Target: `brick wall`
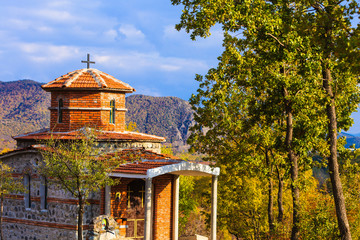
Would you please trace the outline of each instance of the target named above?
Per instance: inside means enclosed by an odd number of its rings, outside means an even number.
[[[172,191],[173,175],[168,174],[157,177],[153,179],[154,189],[154,203],[153,234],[155,240],[168,240],[172,239],[172,230],[173,212]]]
[[[125,110],[125,94],[117,92],[84,91],[54,91],[51,93],[50,128],[54,131],[64,132],[74,130],[86,126],[98,128],[108,131],[125,131]],[[117,109],[115,117],[115,124],[110,123],[110,101],[115,99],[115,105]],[[63,119],[62,123],[58,123],[58,102],[61,98],[63,101]],[[96,110],[87,110],[83,108],[99,108]],[[79,109],[65,109],[67,108],[81,108]]]
[[[136,179],[130,179],[122,178],[120,184],[111,187],[111,213],[114,218],[122,218],[126,217],[127,201],[128,198],[127,193],[127,185],[132,181]],[[116,199],[116,194],[120,192],[121,196],[120,201]]]
[[[168,174],[154,178],[153,181],[154,186],[153,191],[153,232],[154,240],[168,240],[172,239],[173,219],[173,200],[172,202],[173,194],[172,189],[173,179],[173,175]],[[122,178],[120,184],[111,187],[111,215],[115,218],[122,218],[126,217],[127,203],[127,186],[133,179]],[[120,201],[116,199],[116,194],[117,192],[121,193]],[[126,225],[126,222],[122,222],[119,219],[118,222],[120,224]],[[102,213],[104,213],[104,208],[102,203]]]
[[[127,184],[136,179],[128,179],[122,178],[120,184],[111,187],[111,214],[115,219],[119,225],[127,225],[127,221],[123,221],[123,220],[119,218],[126,218],[127,216],[126,212],[127,208],[128,197],[127,192]],[[121,228],[120,231],[120,235],[122,236],[126,236],[126,228]],[[118,193],[122,194],[119,201],[116,197],[117,192]]]

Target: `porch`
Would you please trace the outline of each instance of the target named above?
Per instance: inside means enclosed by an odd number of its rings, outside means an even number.
[[[179,220],[179,175],[196,176],[212,176],[211,227],[210,239],[215,240],[216,238],[217,198],[217,185],[220,169],[211,167],[205,164],[187,162],[182,160],[175,159],[150,159],[152,157],[122,165],[114,171],[110,176],[116,178],[120,178],[120,184],[112,187],[106,186],[104,193],[104,214],[123,220],[124,224],[122,228],[126,229],[126,236],[131,239],[158,240],[171,239],[178,240],[179,236],[178,222]],[[130,219],[129,216],[136,217]]]

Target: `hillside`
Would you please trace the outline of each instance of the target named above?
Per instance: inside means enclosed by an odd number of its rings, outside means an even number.
[[[47,109],[50,103],[50,95],[41,89],[41,83],[30,80],[18,80],[20,81],[6,82],[0,82],[0,149],[7,147],[8,148],[14,148],[15,143],[11,136],[17,135],[23,133],[37,130],[48,126],[49,120],[49,112]]]
[[[49,113],[48,109],[50,102],[50,94],[41,89],[41,83],[30,80],[20,80],[11,82],[0,82],[0,151],[4,148],[15,148],[15,142],[11,137],[19,134],[38,130],[49,126]],[[126,106],[128,110],[126,117],[127,122],[136,122],[139,133],[140,132],[166,137],[167,143],[171,143],[179,151],[187,149],[186,141],[190,133],[188,128],[194,124],[193,113],[190,104],[186,101],[176,97],[155,97],[140,95],[131,95],[126,98]],[[341,133],[340,136],[345,136],[347,140],[346,148],[354,144],[356,148],[360,148],[360,137],[351,134]]]
[[[132,95],[126,98],[126,105],[128,109],[126,121],[131,122],[135,122],[139,131],[142,132],[167,137],[167,142],[172,143],[173,146],[181,148],[177,150],[182,150],[182,146],[186,145],[186,141],[190,134],[189,127],[194,124],[193,113],[190,104],[186,101],[176,97],[155,97],[140,95]]]
[[[346,137],[346,142],[347,142],[345,146],[347,148],[352,147],[350,146],[355,145],[355,148],[360,148],[360,137],[358,136],[346,133],[341,133],[340,132],[339,137]]]
[[[41,83],[30,80],[20,80],[11,82],[0,82],[0,151],[4,148],[15,148],[15,142],[11,137],[19,134],[38,130],[49,126],[49,113],[48,109],[50,102],[50,94],[41,89]],[[193,122],[193,117],[191,107],[187,101],[174,97],[154,97],[139,95],[132,95],[127,98],[126,106],[128,109],[126,116],[127,122],[136,122],[139,132],[153,134],[166,137],[168,143],[170,143],[179,150],[183,150],[187,148],[186,141],[189,135],[189,127]]]

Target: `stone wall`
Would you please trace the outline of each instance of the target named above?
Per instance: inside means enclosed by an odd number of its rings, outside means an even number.
[[[113,141],[101,141],[103,142],[98,142],[98,147],[100,147],[103,151],[107,152],[111,152],[118,151],[125,149],[136,149],[143,148],[160,154],[161,152],[161,143],[147,142],[128,142],[130,141],[125,142],[117,141],[119,142]]]
[[[30,208],[25,207],[24,193],[14,193],[5,196],[4,203],[4,208],[3,215],[5,236],[9,239],[75,239],[77,224],[77,200],[67,191],[63,190],[60,186],[48,183],[47,192],[47,209],[41,209],[41,193],[40,188],[42,180],[36,171],[36,167],[41,158],[39,153],[25,153],[10,156],[2,159],[3,162],[14,168],[13,176],[21,181],[21,177],[26,174],[30,176],[30,197],[31,203]],[[88,200],[90,204],[85,207],[84,222],[84,230],[88,229],[94,217],[100,215],[100,191],[90,195]]]
[[[76,239],[77,234],[75,230],[60,229],[29,225],[25,224],[15,223],[17,224],[5,222],[3,224],[3,230],[7,240],[16,240],[20,239],[27,240],[46,240],[44,239],[55,240]]]
[[[161,143],[155,142],[140,142],[120,141],[99,141],[98,143],[98,147],[100,147],[103,151],[107,152],[111,152],[118,151],[125,149],[130,149],[143,148],[160,154],[161,152]],[[25,140],[25,141],[21,140],[17,140],[17,147],[20,148],[30,147],[30,146],[38,144],[38,142],[34,141]]]

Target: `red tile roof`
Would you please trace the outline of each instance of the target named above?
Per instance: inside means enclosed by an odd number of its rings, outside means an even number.
[[[122,132],[100,131],[96,131],[96,139],[105,141],[109,140],[126,141],[140,141],[161,142],[165,142],[165,138],[153,135],[126,131]],[[52,138],[57,139],[62,139],[67,140],[80,138],[78,137],[82,135],[78,133],[81,130],[75,130],[67,132],[52,132],[47,129],[42,131],[34,132],[16,136],[12,137],[16,140],[47,140]]]
[[[152,161],[143,161],[122,165],[113,170],[113,173],[118,173],[137,174],[141,174],[145,175],[147,174],[147,170],[151,169],[168,165],[176,164],[182,161],[178,160],[179,161],[158,161],[154,160]]]
[[[141,149],[125,149],[115,153],[105,155],[100,158],[106,159],[113,157],[128,162],[122,165],[121,165],[114,170],[113,169],[113,173],[143,174],[146,175],[148,169],[151,169],[163,166],[175,164],[182,162],[183,160],[173,156],[165,154],[160,154],[153,152],[149,150]]]
[[[150,150],[147,150],[143,148],[138,148],[134,149],[124,149],[120,151],[112,153],[108,153],[108,154],[101,156],[101,159],[107,159],[115,157],[116,158],[120,158],[125,161],[130,162],[137,161],[142,159],[153,160],[170,160],[168,159],[176,160],[180,160],[179,158],[171,155],[158,153],[154,152]]]
[[[50,91],[56,89],[56,90],[63,89],[106,89],[118,91],[129,92],[133,92],[136,90],[130,86],[130,85],[119,80],[110,75],[96,69],[88,68],[90,69],[84,69],[76,70],[72,72],[66,74],[46,84],[42,85],[42,88],[46,91]]]

